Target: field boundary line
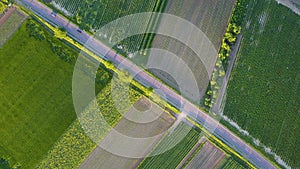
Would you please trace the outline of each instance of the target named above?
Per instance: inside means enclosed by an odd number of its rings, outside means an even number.
[[[189,160],[194,154],[198,149],[201,144],[204,144],[202,145],[206,144],[207,140],[208,139],[204,136],[202,136],[194,146],[188,153],[185,157],[178,165],[176,168],[176,169],[180,169],[186,164],[187,160]],[[198,150],[201,150],[202,146],[201,148]]]
[[[220,93],[217,99],[215,105],[214,103],[213,111],[219,113],[217,114],[221,114],[222,111],[223,113],[222,106],[224,103],[225,97],[224,97],[228,87],[229,82],[232,76],[232,73],[231,73],[235,65],[235,62],[237,58],[237,56],[239,52],[240,46],[243,38],[242,34],[239,34],[237,38],[237,40],[234,46],[233,45],[233,49],[230,53],[230,62],[227,70],[226,71],[225,77],[224,77],[222,85],[219,93]]]

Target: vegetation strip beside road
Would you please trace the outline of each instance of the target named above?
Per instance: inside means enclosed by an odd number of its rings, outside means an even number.
[[[223,80],[229,80],[227,79],[222,79],[225,75],[225,71],[227,71],[228,64],[229,60],[228,60],[233,47],[234,47],[237,40],[238,35],[240,34],[242,29],[242,25],[245,15],[246,11],[246,7],[249,0],[237,0],[227,26],[224,36],[222,40],[221,46],[218,54],[218,58],[216,62],[215,68],[211,77],[211,79],[208,86],[206,94],[204,97],[204,108],[205,106],[208,110],[209,109],[213,108],[215,103],[217,102],[217,98],[220,91],[220,87],[222,86],[223,82]],[[232,62],[235,60],[231,60]]]

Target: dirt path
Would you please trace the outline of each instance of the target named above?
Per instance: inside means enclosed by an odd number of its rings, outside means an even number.
[[[1,17],[0,20],[0,27],[4,22],[5,24],[5,22],[16,9],[15,7],[10,7],[6,9],[6,11],[1,15],[3,16],[0,16]]]
[[[223,83],[220,90],[219,95],[217,99],[216,104],[214,104],[213,111],[219,114],[223,112],[222,104],[224,101],[225,94],[227,89],[228,82],[230,78],[231,72],[233,68],[239,49],[242,38],[242,35],[240,35],[237,37],[237,41],[230,54],[230,59],[227,71],[226,70],[226,74],[224,78]]]

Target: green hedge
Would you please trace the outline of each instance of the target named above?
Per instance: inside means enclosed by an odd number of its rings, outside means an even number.
[[[40,25],[34,20],[33,19],[29,19],[26,26],[30,36],[38,40],[42,41],[46,40],[49,44],[51,46],[51,50],[56,54],[64,61],[70,63],[74,63],[76,60],[78,54],[71,49],[60,41],[60,40],[56,38],[48,32]]]

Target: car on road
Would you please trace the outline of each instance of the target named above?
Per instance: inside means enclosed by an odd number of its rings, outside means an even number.
[[[51,12],[51,15],[52,17],[56,17],[57,14],[55,12]]]

